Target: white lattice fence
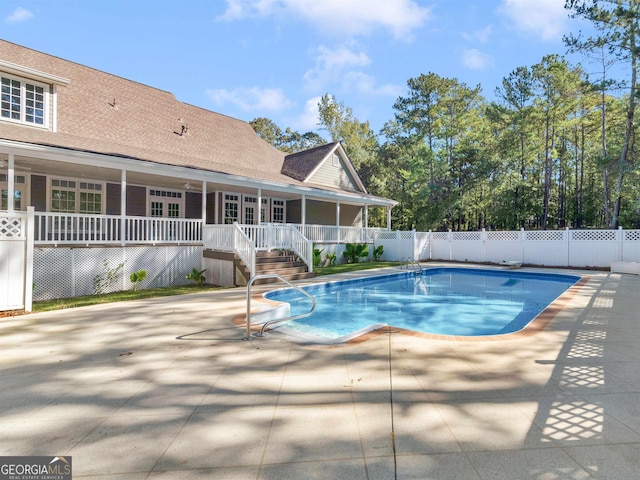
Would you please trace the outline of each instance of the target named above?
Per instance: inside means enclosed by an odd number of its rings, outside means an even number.
[[[105,293],[129,289],[133,286],[129,279],[131,273],[141,270],[147,270],[147,278],[137,288],[163,287],[190,283],[184,276],[194,268],[201,268],[202,260],[202,246],[168,246],[140,247],[37,248],[34,253],[34,300],[44,300],[94,294],[99,290]],[[123,268],[117,268],[121,263]]]
[[[566,230],[528,231],[430,232],[430,241],[431,259],[436,260],[471,261],[483,261],[493,263],[500,263],[514,260],[529,264],[544,266],[596,267],[607,268],[615,261],[640,262],[640,230]]]
[[[628,230],[624,232],[622,243],[622,247],[621,261],[625,261],[640,262],[640,230]]]
[[[572,266],[597,266],[608,265],[619,260],[621,244],[619,240],[621,232],[617,230],[577,230],[570,231],[568,263]]]

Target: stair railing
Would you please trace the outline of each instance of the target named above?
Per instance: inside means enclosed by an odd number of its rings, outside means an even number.
[[[247,285],[247,302],[246,325],[246,329],[245,336],[241,339],[244,341],[248,341],[252,340],[251,331],[251,300],[252,296],[251,291],[252,286],[256,280],[268,278],[275,278],[285,283],[309,298],[310,298],[312,303],[311,308],[308,312],[299,315],[289,316],[283,318],[270,320],[264,323],[261,328],[259,333],[255,333],[254,336],[259,337],[264,337],[266,328],[270,325],[307,317],[313,313],[316,304],[315,297],[306,291],[290,282],[278,274],[261,274],[252,276]]]

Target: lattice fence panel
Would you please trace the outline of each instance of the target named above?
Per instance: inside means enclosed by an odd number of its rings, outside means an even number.
[[[454,241],[477,241],[481,240],[481,232],[452,232],[452,237]]]
[[[516,241],[520,239],[520,232],[516,231],[490,231],[486,232],[488,241]]]
[[[36,248],[34,251],[33,264],[33,275],[34,281],[33,300],[50,300],[60,298],[67,298],[72,296],[72,260],[71,249],[65,248]]]
[[[628,231],[624,231],[624,240],[627,241],[640,241],[640,230],[626,230]]]
[[[0,219],[0,239],[11,238],[9,239],[24,238],[25,236],[25,226],[26,222],[23,218],[11,217],[6,217],[2,216]]]
[[[448,233],[446,232],[433,232],[432,235],[432,239],[435,240],[447,240],[448,238]]]
[[[123,290],[123,283],[124,273],[124,269],[123,253],[122,248],[115,248],[100,247],[96,248],[78,248],[72,249],[74,257],[74,264],[75,276],[74,280],[76,296],[89,295],[101,293],[108,293]],[[119,268],[119,264],[123,264],[123,266]]]
[[[562,241],[564,238],[564,231],[525,231],[526,240],[531,241]]]
[[[396,232],[394,231],[381,231],[376,233],[376,239],[384,240],[395,239],[396,237]]]
[[[580,241],[613,241],[617,240],[617,231],[613,230],[576,230],[570,232],[571,240]]]
[[[147,278],[138,288],[164,287],[172,285],[181,285],[191,283],[184,277],[194,268],[200,269],[202,258],[202,246],[165,246],[160,247],[130,247],[56,248],[37,248],[34,252],[34,300],[46,300],[83,295],[90,295],[96,293],[96,284],[100,279],[103,293],[129,289],[134,286],[129,279],[131,273],[141,270],[147,270]],[[110,271],[114,273],[118,270],[110,282],[106,281]],[[123,268],[117,269],[119,263],[123,263]]]

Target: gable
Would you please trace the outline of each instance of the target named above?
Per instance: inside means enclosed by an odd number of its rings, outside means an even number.
[[[316,185],[356,192],[363,191],[358,187],[358,183],[351,172],[349,170],[345,161],[342,157],[337,149],[336,149],[321,162],[317,169],[308,177],[307,182],[312,183]]]
[[[322,187],[360,193],[368,193],[339,142],[334,142],[286,156],[283,164],[282,173],[307,184],[311,184]]]

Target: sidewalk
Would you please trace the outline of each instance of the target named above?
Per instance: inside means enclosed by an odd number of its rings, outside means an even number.
[[[73,479],[166,479],[506,479],[627,479],[638,477],[640,444],[640,276],[582,271],[591,278],[540,334],[493,342],[455,342],[424,339],[395,333],[382,335],[358,344],[332,348],[299,345],[278,334],[242,342],[244,331],[229,320],[246,310],[245,289],[236,289],[19,316],[0,320],[0,455],[70,455],[73,459]]]

